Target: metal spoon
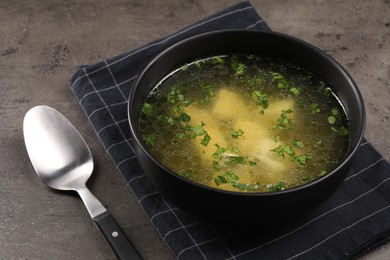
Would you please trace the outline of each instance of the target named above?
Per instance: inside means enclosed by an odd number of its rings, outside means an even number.
[[[114,219],[107,210],[89,190],[86,186],[87,181],[91,175],[93,170],[93,160],[92,155],[86,143],[74,126],[63,115],[53,108],[46,106],[38,106],[29,110],[24,117],[23,126],[23,130],[26,148],[34,169],[43,182],[52,188],[59,190],[73,190],[77,191],[84,203],[91,217],[116,255],[120,259],[142,259],[138,253]]]

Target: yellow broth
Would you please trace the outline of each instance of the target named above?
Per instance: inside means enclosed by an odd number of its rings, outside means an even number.
[[[213,57],[196,61],[182,66],[168,75],[157,85],[146,99],[140,115],[140,133],[151,154],[176,173],[197,183],[225,190],[251,192],[273,192],[298,186],[314,180],[334,169],[344,157],[348,149],[349,141],[349,124],[344,110],[330,86],[313,74],[295,65],[274,58],[242,54],[233,54]]]

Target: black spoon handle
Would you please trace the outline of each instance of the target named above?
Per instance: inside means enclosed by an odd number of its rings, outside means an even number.
[[[142,258],[114,219],[108,211],[107,211],[95,217],[94,220],[97,226],[101,232],[111,248],[118,258],[118,259],[122,259],[137,260],[142,259]]]

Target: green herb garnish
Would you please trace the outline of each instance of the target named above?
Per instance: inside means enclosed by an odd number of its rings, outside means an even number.
[[[239,182],[235,182],[231,185],[234,187],[239,189],[243,191],[255,191],[263,188],[263,186],[262,185],[258,183],[252,184],[244,184]]]
[[[219,158],[229,149],[219,146],[221,145],[215,144],[216,148],[217,146],[216,152],[213,153],[212,157],[215,158]]]
[[[211,98],[215,96],[214,91],[210,84],[201,84],[200,87],[202,89],[204,97],[203,100],[204,103],[207,104],[211,101]]]
[[[290,159],[298,164],[302,166],[306,166],[309,160],[310,160],[313,158],[309,155],[302,155],[298,156],[291,156]]]
[[[274,125],[274,128],[276,128],[280,130],[286,131],[292,129],[292,119],[288,117],[287,118],[287,114],[293,113],[294,112],[290,109],[286,110],[282,110],[282,111],[281,115],[279,119],[277,119],[277,124]]]
[[[235,147],[232,147],[231,151],[236,154],[238,154],[240,152],[239,148]]]
[[[220,171],[222,168],[218,161],[214,160],[212,161],[214,169],[218,171]]]
[[[251,95],[253,100],[254,100],[256,104],[263,108],[260,112],[260,114],[264,114],[264,109],[265,109],[269,107],[269,103],[268,98],[266,94],[261,92],[262,91],[253,91]]]
[[[272,82],[276,83],[277,87],[284,90],[289,91],[294,95],[298,95],[302,92],[301,91],[298,87],[292,86],[282,74],[275,72],[273,72],[272,75]]]
[[[276,83],[278,88],[280,89],[289,90],[290,88],[289,84],[284,76],[279,73],[275,72],[273,72],[272,75],[272,82]]]
[[[145,102],[142,107],[141,112],[144,115],[149,118],[150,117],[153,115],[155,109],[153,105],[149,103]]]
[[[202,121],[201,124],[198,126],[193,126],[186,124],[183,128],[184,131],[182,132],[177,133],[176,136],[181,139],[190,139],[195,138],[195,137],[204,135],[207,133],[203,127],[205,125]]]
[[[299,95],[301,92],[302,91],[298,88],[296,87],[292,87],[291,86],[290,91],[293,95]]]
[[[231,58],[231,66],[235,72],[234,76],[238,77],[243,75],[246,69],[246,65],[242,63],[239,62],[237,55],[232,55]]]
[[[214,57],[211,61],[218,69],[222,69],[223,68],[225,64],[225,60],[221,57],[219,56]]]
[[[320,109],[318,104],[316,103],[311,103],[310,107],[311,113],[311,114],[315,115],[314,114],[320,113]]]
[[[293,140],[293,144],[296,148],[300,148],[304,147],[303,143],[301,141],[297,140]]]
[[[193,175],[193,171],[194,170],[190,169],[186,171],[179,174],[186,178],[191,178]]]
[[[174,118],[172,116],[164,115],[159,115],[156,117],[158,121],[159,122],[163,125],[165,126],[166,125],[173,125],[174,123]]]
[[[236,164],[244,164],[247,162],[247,158],[249,157],[243,156],[229,156],[229,163]]]
[[[317,140],[313,145],[313,147],[317,148],[318,147],[324,142],[321,140]]]
[[[260,76],[256,75],[252,77],[253,78],[248,79],[247,83],[249,87],[256,87],[260,86],[261,82],[262,82],[262,78]]]
[[[244,74],[246,67],[243,63],[239,63],[238,68],[237,66],[236,71],[234,75],[236,76],[240,76]]]
[[[328,123],[333,124],[336,122],[336,117],[332,115],[333,116],[329,116],[328,119],[327,117]]]
[[[254,166],[257,165],[257,162],[252,161],[248,161],[248,165],[250,166]]]
[[[142,134],[141,137],[144,142],[148,145],[154,145],[156,139],[156,135],[153,133],[149,134]]]
[[[282,144],[277,147],[271,150],[271,151],[275,152],[280,156],[285,157],[285,154],[287,154],[291,160],[301,166],[306,166],[308,161],[312,159],[313,158],[309,155],[296,155],[294,148],[290,145],[286,144],[282,145]]]
[[[211,137],[209,136],[207,132],[206,132],[200,142],[202,145],[207,147],[210,141],[211,141]]]
[[[289,145],[284,145],[280,144],[279,146],[271,150],[271,151],[275,152],[280,156],[284,157],[285,155],[286,154],[291,156],[295,155],[294,149]]]
[[[267,188],[269,192],[275,192],[280,191],[285,189],[286,183],[283,181],[281,181],[275,184],[270,184],[266,185]]]
[[[178,86],[173,86],[167,94],[167,100],[170,104],[174,104],[178,106],[182,106],[186,107],[190,105],[193,102],[190,100],[186,100],[184,96],[184,91],[182,87]]]
[[[227,171],[221,176],[222,175],[216,177],[219,179],[221,185],[222,182],[223,183],[233,183],[237,181],[238,181],[239,177],[233,172],[231,171]],[[216,181],[217,185],[220,185],[217,183]]]
[[[245,191],[255,191],[265,187],[258,183],[252,184],[246,184],[238,182],[239,178],[234,172],[230,171],[226,171],[226,172],[213,178],[215,182],[218,186],[222,184],[228,184],[240,190]]]
[[[189,122],[191,121],[191,117],[186,113],[185,112],[181,112],[178,118],[179,121],[184,122]]]
[[[241,129],[237,129],[239,130],[233,130],[231,134],[232,138],[236,139],[240,137],[243,137],[244,131]]]
[[[182,100],[184,100],[183,89],[181,87],[177,86],[173,86],[167,94],[167,101],[172,104],[175,104],[181,101]]]
[[[218,56],[216,56],[215,58],[214,56],[214,60],[213,58],[214,63],[218,63],[223,64],[225,63],[225,61],[222,57]]]
[[[338,108],[332,108],[331,110],[331,114],[336,117],[339,118],[340,116],[340,112]]]
[[[334,127],[331,128],[331,130],[335,131],[337,133],[342,136],[347,136],[349,133],[348,129],[343,126],[342,126],[338,129]]]

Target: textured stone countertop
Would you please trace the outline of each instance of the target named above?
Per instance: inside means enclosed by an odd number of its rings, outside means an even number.
[[[96,165],[93,177],[88,184],[92,191],[112,213],[145,259],[173,259],[172,255],[144,214],[95,135],[67,82],[78,66],[96,62],[142,45],[150,41],[174,32],[187,25],[237,2],[233,0],[165,0],[153,1],[131,0],[58,0],[46,1],[0,0],[0,225],[0,259],[114,259],[115,257],[90,218],[79,197],[72,193],[56,192],[45,187],[37,177],[28,158],[23,141],[22,120],[27,110],[36,105],[45,104],[56,108],[69,118],[79,130],[92,150]],[[273,30],[289,34],[307,41],[326,51],[343,65],[355,80],[364,97],[367,113],[366,137],[386,159],[390,161],[390,114],[390,0],[253,0],[252,3]],[[390,247],[386,244],[361,257],[363,259],[390,259]]]

